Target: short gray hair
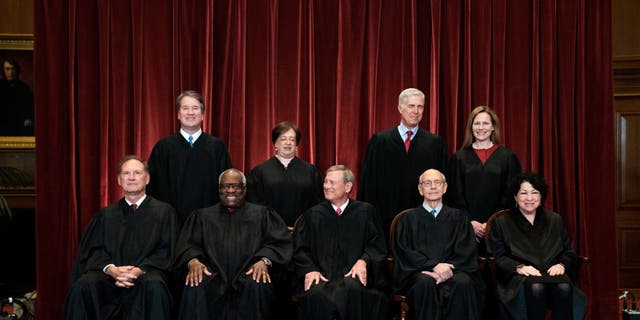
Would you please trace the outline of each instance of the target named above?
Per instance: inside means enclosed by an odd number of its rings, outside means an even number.
[[[355,177],[352,171],[345,166],[343,165],[334,165],[330,167],[329,167],[326,172],[327,173],[335,171],[343,171],[343,176],[344,176],[343,180],[345,184],[349,182],[353,182],[355,181]]]
[[[407,98],[411,96],[415,96],[420,97],[424,100],[425,100],[425,94],[421,91],[419,89],[413,88],[407,88],[402,91],[399,96],[398,100],[400,105],[401,105],[405,103]]]
[[[242,171],[239,170],[234,168],[231,168],[224,171],[219,175],[218,184],[222,183],[221,182],[222,177],[227,173],[235,173],[240,175],[242,180],[243,185],[246,186],[246,178]]]

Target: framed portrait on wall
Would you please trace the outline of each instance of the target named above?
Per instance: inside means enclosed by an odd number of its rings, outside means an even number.
[[[0,64],[1,69],[0,74],[0,137],[9,136],[34,136],[34,103],[33,94],[34,90],[33,71],[33,36],[21,34],[0,34]]]
[[[30,203],[24,203],[25,199],[33,197],[35,190],[35,168],[34,105],[33,94],[34,90],[33,59],[34,37],[30,34],[0,34],[0,158],[0,195],[4,196],[12,207],[30,207]]]

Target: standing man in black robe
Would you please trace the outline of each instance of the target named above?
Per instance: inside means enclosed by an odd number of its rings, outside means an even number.
[[[467,215],[460,210],[442,205],[442,196],[446,193],[447,186],[444,174],[433,168],[424,172],[419,179],[418,189],[424,200],[422,205],[405,213],[397,222],[392,241],[394,254],[393,291],[407,296],[407,301],[414,319],[428,320],[451,319],[480,319],[480,311],[478,303],[481,299],[484,286],[481,279],[477,274],[477,251],[474,232]]]
[[[380,270],[387,253],[387,247],[381,227],[378,214],[373,206],[367,203],[349,199],[348,195],[353,186],[354,174],[344,166],[338,165],[328,168],[324,182],[324,194],[326,200],[306,211],[294,228],[294,259],[298,290],[302,309],[302,319],[340,319],[385,319],[387,312],[387,299],[382,290],[385,283]]]
[[[149,194],[163,201],[170,203],[177,211],[180,223],[182,223],[193,210],[211,206],[218,202],[217,194],[217,181],[211,177],[217,177],[225,170],[231,167],[230,157],[227,148],[221,140],[202,131],[202,123],[205,110],[203,97],[196,91],[188,90],[181,93],[176,99],[177,117],[180,122],[181,127],[179,131],[157,142],[152,151],[148,161],[151,178],[151,182],[148,189]]]
[[[171,313],[172,299],[167,283],[167,275],[173,261],[173,251],[178,232],[175,211],[169,204],[157,200],[145,194],[145,188],[149,181],[148,171],[142,160],[135,156],[126,156],[119,164],[117,181],[124,191],[124,198],[99,211],[90,222],[79,246],[76,260],[71,275],[71,288],[65,302],[64,313],[65,319],[111,319],[119,314],[128,319],[170,319]]]
[[[219,176],[219,191],[220,203],[210,207],[196,210],[187,219],[181,232],[177,247],[177,267],[188,270],[183,291],[180,313],[180,319],[270,319],[273,291],[269,269],[273,264],[286,265],[291,260],[292,248],[290,235],[284,222],[271,208],[245,202],[246,179],[243,173],[236,169],[228,169]]]
[[[401,121],[398,126],[375,134],[370,139],[361,169],[357,199],[362,201],[369,202],[381,211],[384,232],[387,236],[392,219],[400,211],[417,206],[421,203],[421,198],[415,189],[415,180],[424,170],[433,168],[445,173],[447,165],[447,152],[444,140],[438,136],[418,127],[422,118],[425,106],[425,94],[417,89],[409,88],[402,91],[399,96],[398,110],[401,116]]]

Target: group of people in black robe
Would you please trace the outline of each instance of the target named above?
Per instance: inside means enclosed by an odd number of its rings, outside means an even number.
[[[295,156],[301,133],[293,122],[278,123],[271,132],[276,155],[245,174],[231,167],[229,153],[222,141],[201,131],[205,100],[195,91],[183,91],[175,101],[181,131],[157,142],[147,164],[135,156],[125,157],[118,168],[118,180],[126,197],[95,214],[81,241],[72,274],[72,284],[65,305],[65,319],[106,319],[116,315],[133,319],[293,319],[388,319],[390,293],[406,295],[413,319],[474,319],[498,317],[486,313],[483,275],[479,273],[478,253],[495,255],[499,273],[498,290],[503,316],[516,319],[545,319],[535,312],[552,308],[555,315],[581,316],[580,291],[574,287],[575,255],[559,215],[542,209],[546,187],[536,174],[523,174],[517,156],[501,145],[498,116],[488,107],[476,107],[468,120],[464,145],[448,162],[444,139],[418,127],[424,111],[425,95],[418,89],[409,88],[400,93],[398,110],[402,119],[398,127],[375,134],[370,140],[362,166],[357,199],[349,198],[356,181],[352,171],[342,165],[331,166],[323,179],[317,167]],[[495,219],[493,231],[486,224],[492,212],[511,208],[511,212]],[[393,270],[390,275],[384,265],[393,256]],[[509,189],[510,181],[521,182]]]

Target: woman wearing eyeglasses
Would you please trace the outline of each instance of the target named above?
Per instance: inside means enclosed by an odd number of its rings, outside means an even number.
[[[547,185],[542,177],[533,173],[523,173],[516,177],[511,188],[511,194],[516,203],[516,208],[496,217],[490,225],[488,246],[496,261],[498,293],[502,307],[509,319],[545,320],[546,312],[550,308],[553,320],[570,319],[582,319],[586,306],[586,295],[573,285],[577,269],[577,256],[571,245],[571,241],[565,228],[561,216],[554,212],[545,210],[542,206],[546,197]]]

